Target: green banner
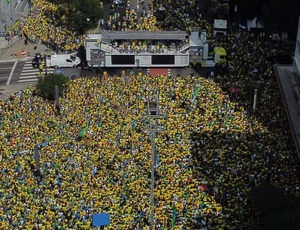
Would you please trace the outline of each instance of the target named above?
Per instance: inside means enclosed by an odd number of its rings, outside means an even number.
[[[195,99],[198,95],[201,89],[201,86],[199,86],[194,92],[192,96],[191,101],[193,103]]]
[[[175,225],[177,214],[177,210],[175,206],[173,206],[172,209],[172,218],[171,222],[170,229],[172,229],[176,226]]]

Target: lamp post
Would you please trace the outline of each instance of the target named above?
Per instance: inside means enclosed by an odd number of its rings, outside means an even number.
[[[39,150],[39,146],[36,144],[34,147],[34,157],[36,169],[37,182],[40,183],[41,177],[40,162]]]
[[[4,115],[1,111],[0,113],[0,127],[3,128],[4,128]]]
[[[60,111],[59,96],[59,89],[57,85],[55,87],[55,105],[57,113],[57,115],[60,115]]]
[[[45,71],[45,75],[47,75],[47,56],[45,53],[44,58]]]
[[[155,143],[156,135],[160,130],[159,128],[158,119],[161,117],[159,109],[159,89],[157,89],[156,96],[155,100],[151,102],[148,98],[147,114],[149,123],[149,127],[148,132],[150,133],[151,143],[151,150],[152,148],[151,155],[151,181],[150,202],[151,210],[150,217],[150,229],[153,230],[154,224],[154,193],[155,177],[155,173],[156,155],[157,155]]]
[[[253,104],[253,113],[255,113],[257,108],[257,101],[258,93],[258,89],[254,89],[254,93]]]

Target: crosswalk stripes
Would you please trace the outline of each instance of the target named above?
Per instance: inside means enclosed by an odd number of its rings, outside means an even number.
[[[27,62],[26,60],[23,68],[21,72],[21,75],[18,81],[19,83],[26,82],[34,82],[38,81],[38,79],[40,72],[39,68],[33,68],[32,65],[31,60],[28,60]],[[54,69],[55,68],[47,68],[47,73],[53,73]],[[45,73],[45,69],[44,68],[43,73]]]

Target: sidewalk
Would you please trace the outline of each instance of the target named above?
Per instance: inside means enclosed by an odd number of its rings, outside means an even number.
[[[8,99],[12,94],[19,92],[23,89],[27,88],[30,85],[34,83],[29,83],[25,82],[25,83],[12,84],[7,86],[0,86],[0,101],[4,101]]]
[[[48,48],[47,47],[41,44],[31,43],[26,46],[24,43],[25,39],[26,38],[17,38],[17,39],[6,47],[2,49],[0,49],[0,61],[7,61],[18,60],[23,58],[27,56],[32,57],[34,56],[34,53],[40,53],[46,50]],[[28,54],[29,55],[16,57],[15,55],[16,55],[22,51],[23,49],[23,52],[28,52]]]
[[[26,46],[25,47],[24,40],[26,39],[22,38],[23,39],[18,38],[17,40],[12,43],[7,47],[2,49],[0,49],[0,63],[3,62],[10,62],[14,61],[31,60],[34,55],[34,53],[41,53],[47,49],[47,47],[41,44],[35,44],[33,43]],[[4,101],[5,100],[9,98],[11,94],[18,92],[34,83],[15,83],[17,84],[4,85],[0,85],[0,100]],[[23,49],[23,52],[28,52],[28,55],[24,56],[15,56],[15,54],[19,54]]]

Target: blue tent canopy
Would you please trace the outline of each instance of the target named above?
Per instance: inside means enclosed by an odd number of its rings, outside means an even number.
[[[64,71],[60,69],[56,69],[55,72],[56,73],[57,73],[60,74],[58,73],[64,74]]]
[[[98,227],[105,226],[109,225],[110,221],[110,215],[107,213],[99,213],[97,214],[93,214],[92,217],[92,223],[93,227]]]

